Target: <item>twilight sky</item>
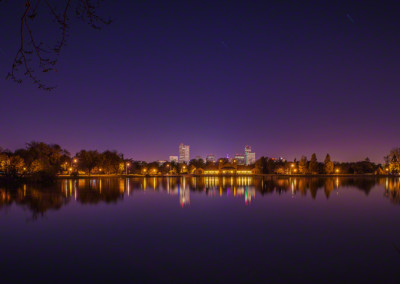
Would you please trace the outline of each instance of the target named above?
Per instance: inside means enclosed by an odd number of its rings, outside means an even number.
[[[0,146],[14,150],[33,140],[59,144],[74,153],[81,149],[115,149],[132,158],[144,160],[167,159],[169,155],[177,154],[180,141],[191,145],[191,156],[213,153],[219,156],[243,152],[246,144],[251,145],[257,156],[284,157],[291,159],[316,152],[320,161],[328,151],[333,160],[361,160],[368,156],[374,161],[381,162],[384,156],[392,147],[400,146],[399,116],[400,90],[400,6],[391,1],[376,1],[328,1],[271,1],[200,1],[193,3],[158,1],[105,1],[98,14],[113,18],[114,22],[100,31],[93,30],[84,23],[72,18],[68,44],[62,51],[56,73],[40,77],[50,85],[57,85],[56,90],[49,92],[39,91],[28,79],[21,85],[3,79],[10,69],[19,44],[19,20],[24,9],[22,0],[0,2],[0,130]],[[51,42],[58,36],[52,24],[43,21],[36,25],[37,38]],[[50,16],[43,10],[42,16]]]

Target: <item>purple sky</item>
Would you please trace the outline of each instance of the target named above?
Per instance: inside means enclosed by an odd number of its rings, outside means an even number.
[[[59,144],[74,153],[81,149],[116,149],[129,157],[146,160],[165,159],[178,152],[178,145],[182,142],[191,145],[191,156],[213,153],[219,156],[244,152],[245,144],[251,145],[257,156],[284,157],[291,159],[316,152],[320,161],[328,151],[333,160],[359,160],[369,156],[373,161],[382,162],[384,156],[392,147],[399,146],[400,60],[400,8],[392,2],[370,4],[366,2],[332,1],[330,5],[319,1],[278,1],[274,4],[249,1],[234,2],[204,1],[195,3],[156,1],[105,1],[99,13],[114,19],[114,23],[100,31],[93,30],[78,20],[73,20],[67,46],[62,51],[56,74],[40,77],[51,85],[57,85],[57,89],[51,92],[40,91],[27,79],[22,85],[0,79],[0,146],[14,150],[33,140]],[[18,47],[19,23],[24,1],[7,1],[0,4],[0,74],[5,77],[10,68]],[[44,41],[52,40],[52,24],[39,23],[36,27],[37,37]]]

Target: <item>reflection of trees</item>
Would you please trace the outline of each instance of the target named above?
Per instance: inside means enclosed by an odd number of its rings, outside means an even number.
[[[62,180],[51,187],[47,188],[31,185],[22,185],[11,189],[0,186],[0,210],[15,204],[30,210],[35,218],[49,210],[57,210],[72,200],[84,204],[96,204],[102,202],[109,203],[122,201],[125,195],[130,195],[139,190],[147,190],[162,191],[173,195],[177,195],[181,204],[190,204],[190,191],[197,191],[204,192],[207,196],[230,195],[242,198],[248,203],[254,198],[256,191],[262,195],[273,194],[299,194],[303,196],[310,196],[315,199],[319,191],[323,191],[323,195],[328,199],[334,191],[344,187],[355,187],[368,195],[374,186],[378,184],[384,187],[385,191],[384,196],[395,204],[400,204],[400,178],[389,177],[385,178],[327,177],[267,177],[263,178],[249,177],[203,177],[197,178],[171,177],[167,178],[152,177],[148,178],[105,178],[81,179],[77,180],[69,179]]]
[[[357,188],[364,192],[365,192],[366,195],[368,195],[373,187],[378,183],[378,181],[375,177],[371,177],[369,178],[346,178],[340,179],[341,181],[341,186],[352,186]]]
[[[334,179],[332,178],[330,178],[325,180],[324,189],[325,195],[328,200],[329,198],[331,193],[334,189]]]
[[[1,209],[5,208],[9,206],[13,203],[13,199],[10,193],[10,192],[5,189],[0,188],[0,209]]]
[[[51,210],[58,210],[64,205],[68,203],[68,200],[58,187],[45,188],[35,187],[30,185],[29,190],[25,184],[23,186],[16,188],[9,189],[5,188],[0,188],[0,209],[4,206],[10,205],[14,203],[18,205],[29,209],[33,213],[33,218],[37,218],[39,215],[43,215],[46,211]]]
[[[43,215],[46,211],[51,210],[58,210],[64,205],[68,203],[68,199],[63,196],[60,191],[54,192],[54,188],[50,188],[45,190],[37,188],[29,189],[29,194],[23,195],[20,189],[18,196],[15,203],[23,205],[29,208],[34,214],[34,215],[38,214]]]
[[[126,187],[127,187],[125,179],[117,179],[109,178],[107,179],[89,179],[79,180],[79,185],[77,197],[77,201],[84,204],[88,203],[95,204],[103,201],[107,203],[116,202],[121,199],[122,200],[123,198]]]

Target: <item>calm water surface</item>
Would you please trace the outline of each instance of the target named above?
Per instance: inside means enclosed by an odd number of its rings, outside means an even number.
[[[0,188],[0,283],[47,281],[55,283],[89,282],[182,283],[250,283],[320,282],[325,283],[400,283],[400,240],[400,178],[167,178],[110,179],[60,180],[56,186],[45,188],[25,185],[15,189]]]

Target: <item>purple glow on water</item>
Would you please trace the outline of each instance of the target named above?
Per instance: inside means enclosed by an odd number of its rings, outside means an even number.
[[[15,193],[0,187],[1,204],[0,219],[1,252],[0,271],[4,280],[57,280],[63,282],[97,280],[101,281],[129,279],[133,281],[166,282],[182,283],[193,280],[207,282],[246,281],[257,282],[267,274],[270,281],[296,282],[300,278],[315,282],[395,282],[400,279],[398,268],[400,257],[394,246],[400,246],[400,229],[398,225],[400,214],[400,188],[398,179],[344,179],[340,178],[316,179],[250,179],[241,185],[239,180],[223,185],[222,180],[200,179],[195,181],[174,179],[149,178],[145,179],[116,179],[61,181],[53,191],[27,186],[24,197],[23,187]]]

